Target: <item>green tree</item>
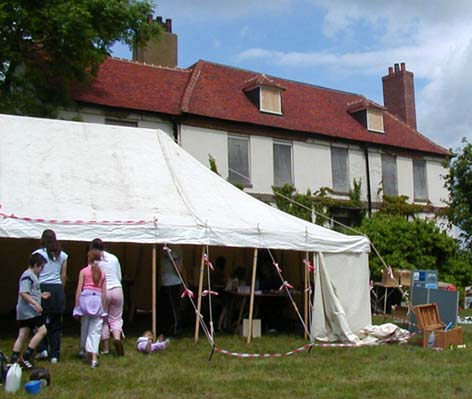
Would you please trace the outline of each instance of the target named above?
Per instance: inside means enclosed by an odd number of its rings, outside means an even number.
[[[440,279],[460,286],[469,285],[472,280],[472,266],[470,254],[460,250],[457,241],[439,229],[434,222],[417,218],[409,222],[404,216],[376,213],[370,218],[363,219],[360,230],[367,235],[373,244],[382,256],[386,263],[396,268],[407,269],[431,269],[438,270]],[[374,279],[379,279],[382,273],[383,267],[379,258],[371,255],[370,264]]]
[[[447,214],[450,222],[461,229],[464,242],[470,248],[472,245],[472,143],[469,143],[464,137],[463,142],[463,147],[458,149],[448,161],[449,172],[446,178],[445,186],[449,190],[448,209]]]
[[[72,84],[87,82],[98,70],[99,66],[110,52],[111,46],[117,42],[122,42],[127,44],[142,43],[158,35],[160,28],[157,23],[150,23],[149,17],[154,12],[151,0],[0,0],[0,112],[38,116],[54,116],[56,107],[69,103]]]

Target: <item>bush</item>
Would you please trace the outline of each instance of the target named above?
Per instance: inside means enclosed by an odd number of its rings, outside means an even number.
[[[471,254],[461,251],[456,241],[438,228],[434,222],[420,219],[409,221],[404,217],[376,213],[370,218],[364,219],[361,225],[360,230],[369,237],[371,241],[388,265],[397,268],[413,270],[414,269],[431,269],[438,270],[440,279],[460,286],[469,284],[472,276]],[[373,254],[370,260],[372,278],[380,279],[383,267],[379,258]]]

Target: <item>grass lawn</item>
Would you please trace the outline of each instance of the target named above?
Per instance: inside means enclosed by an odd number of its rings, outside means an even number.
[[[167,351],[150,355],[136,353],[134,345],[139,332],[128,333],[125,343],[126,356],[121,358],[111,355],[101,356],[99,369],[92,369],[85,363],[75,357],[78,347],[78,324],[76,333],[67,329],[63,342],[63,356],[59,364],[51,365],[44,361],[35,363],[49,368],[52,376],[52,385],[44,389],[38,397],[47,398],[170,398],[205,398],[209,399],[226,398],[392,398],[422,399],[427,398],[472,398],[472,325],[465,326],[465,341],[467,348],[440,352],[419,347],[419,336],[406,345],[395,344],[360,348],[313,348],[310,353],[304,352],[289,357],[272,359],[243,359],[230,357],[216,353],[209,363],[210,348],[204,336],[196,345],[191,337],[174,340]],[[217,346],[235,352],[281,353],[301,346],[306,343],[301,337],[289,335],[267,336],[256,339],[249,346],[239,337],[231,335],[216,336]],[[0,336],[0,350],[10,355],[14,337],[14,330]],[[2,387],[0,397],[31,397],[22,389],[16,394],[5,394]],[[24,380],[29,375],[25,371]]]

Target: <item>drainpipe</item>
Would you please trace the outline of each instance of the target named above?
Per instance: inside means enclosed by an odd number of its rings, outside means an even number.
[[[372,214],[372,204],[371,187],[370,174],[369,157],[368,148],[366,144],[364,145],[364,149],[366,168],[367,189],[368,209],[368,213],[370,217]]]
[[[178,132],[178,125],[177,118],[173,117],[170,118],[172,125],[173,134],[174,140],[175,142],[180,145],[179,141]]]

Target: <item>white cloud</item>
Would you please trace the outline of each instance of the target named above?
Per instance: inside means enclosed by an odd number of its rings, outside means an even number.
[[[217,17],[223,18],[232,19],[245,15],[257,13],[272,12],[277,12],[286,9],[291,6],[292,0],[261,0],[257,1],[251,0],[224,1],[218,0],[169,0],[167,5],[165,2],[157,2],[157,10],[159,14],[163,10],[170,15],[177,15],[191,19],[205,19]]]
[[[240,60],[255,59],[263,60],[268,63],[296,68],[327,67],[343,75],[369,75],[376,79],[386,73],[386,67],[397,62],[406,62],[408,70],[413,71],[416,78],[424,79],[426,83],[423,90],[416,93],[418,122],[419,129],[435,141],[447,147],[457,147],[462,137],[472,137],[472,114],[469,109],[472,95],[472,81],[469,77],[472,63],[472,26],[469,19],[472,14],[472,1],[457,0],[452,4],[439,0],[430,0],[426,6],[423,2],[412,2],[408,0],[397,0],[393,2],[387,2],[375,0],[358,0],[354,3],[350,0],[312,0],[313,3],[325,9],[324,32],[328,36],[340,35],[355,29],[360,22],[366,22],[379,30],[378,49],[374,51],[354,51],[339,53],[326,51],[314,52],[286,52],[255,48],[249,49],[239,54]]]

